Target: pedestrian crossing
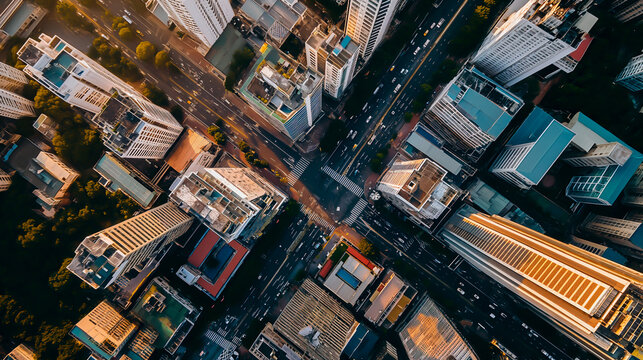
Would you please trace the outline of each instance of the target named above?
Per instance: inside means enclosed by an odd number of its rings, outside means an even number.
[[[305,171],[310,163],[310,161],[302,157],[298,160],[293,169],[290,173],[286,176],[288,180],[288,184],[292,186],[298,181],[301,176]]]
[[[331,233],[335,230],[336,226],[335,225],[330,223],[319,215],[310,209],[306,207],[303,207],[303,211],[309,218],[312,221],[319,226],[326,229],[330,233]]]
[[[350,226],[354,223],[361,214],[368,204],[368,202],[362,198],[360,198],[356,205],[352,208],[350,216],[344,220],[344,223]]]
[[[363,188],[359,186],[345,176],[338,173],[334,170],[328,166],[324,166],[322,169],[323,172],[327,174],[336,181],[353,193],[358,197],[361,197],[363,193]]]

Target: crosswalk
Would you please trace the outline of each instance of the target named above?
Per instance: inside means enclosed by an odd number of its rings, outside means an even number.
[[[326,229],[330,233],[331,233],[335,230],[336,226],[335,225],[330,223],[319,215],[310,209],[306,207],[303,207],[303,211],[309,218],[312,221],[319,226]]]
[[[363,188],[359,186],[345,176],[338,173],[334,170],[328,166],[324,166],[322,169],[323,172],[327,174],[332,178],[350,191],[358,197],[362,196],[363,192]]]
[[[310,161],[302,157],[298,160],[293,169],[290,173],[286,176],[288,180],[288,184],[292,186],[294,185],[305,171],[310,163]]]
[[[344,223],[350,226],[354,223],[361,214],[365,208],[368,204],[368,202],[362,198],[360,198],[356,205],[352,208],[350,216],[344,220]]]

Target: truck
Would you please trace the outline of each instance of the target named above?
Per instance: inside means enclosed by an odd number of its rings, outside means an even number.
[[[397,85],[394,90],[394,94],[397,94],[401,88],[401,84],[397,84]]]
[[[131,19],[126,15],[123,15],[122,18],[131,25],[133,23]]]
[[[438,28],[440,28],[443,24],[445,21],[445,19],[443,18],[441,18],[437,25]]]

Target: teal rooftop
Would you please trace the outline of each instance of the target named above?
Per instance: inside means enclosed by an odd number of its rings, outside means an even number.
[[[145,180],[143,175],[138,173],[135,169],[123,162],[119,161],[113,153],[108,152],[95,164],[94,169],[101,177],[99,183],[111,191],[115,191],[119,190],[131,198],[144,208],[149,208],[160,195],[161,190],[154,187]]]

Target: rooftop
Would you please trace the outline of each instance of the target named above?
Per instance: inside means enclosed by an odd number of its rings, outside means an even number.
[[[247,0],[240,9],[240,13],[244,14],[250,20],[261,27],[273,38],[279,43],[283,42],[299,21],[307,10],[306,6],[296,0],[287,4],[281,0]]]
[[[124,162],[122,162],[113,154],[107,151],[95,165],[94,169],[101,177],[99,183],[111,191],[115,191],[119,190],[131,198],[144,208],[148,209],[161,194],[161,189],[150,184],[149,180],[139,173],[131,166]]]
[[[411,287],[400,278],[393,272],[393,271],[388,270],[385,274],[380,283],[369,299],[370,304],[364,314],[365,318],[378,326],[391,327],[397,320],[417,293],[417,291]]]
[[[334,29],[327,34],[317,27],[306,41],[306,44],[314,49],[323,50],[327,55],[327,60],[338,68],[342,68],[354,54],[359,50],[359,45],[348,36],[344,35],[339,29]]]
[[[353,247],[348,246],[346,252],[336,264],[333,270],[325,279],[324,286],[330,290],[341,299],[350,304],[354,305],[363,292],[379,273],[381,269],[368,260]]]

